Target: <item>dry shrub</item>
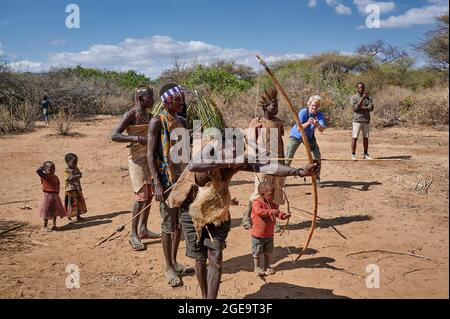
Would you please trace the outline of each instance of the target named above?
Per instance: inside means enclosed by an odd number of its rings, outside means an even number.
[[[226,123],[231,126],[234,127],[246,128],[250,122],[253,117],[263,114],[257,104],[258,100],[258,89],[254,85],[249,91],[235,94],[231,99],[226,99],[219,95],[214,95],[214,100],[222,114]]]
[[[132,107],[133,103],[132,98],[131,100],[130,94],[124,94],[120,95],[115,95],[105,96],[100,99],[100,106],[98,110],[99,114],[108,115],[122,115]]]
[[[5,134],[15,134],[30,131],[34,128],[34,123],[37,119],[38,115],[36,109],[32,107],[27,103],[23,103],[14,108],[8,107],[4,105],[0,105],[0,133]]]
[[[60,111],[52,118],[52,122],[51,122],[54,129],[59,135],[61,135],[65,136],[70,135],[72,127],[72,119],[73,119],[71,114],[64,111]]]
[[[448,87],[443,88],[434,88],[423,90],[414,96],[414,108],[411,109],[409,113],[409,117],[414,124],[430,125],[436,128],[441,128],[446,125],[448,130],[449,120],[449,94]]]
[[[390,86],[383,88],[374,94],[373,98],[375,107],[371,119],[372,124],[376,127],[387,127],[404,124],[408,122],[408,112],[410,108],[414,107],[413,100],[414,92],[409,89],[393,86]]]
[[[383,127],[399,125],[412,125],[410,124],[430,125],[436,128],[442,128],[442,126],[448,125],[449,107],[448,96],[448,88],[435,88],[422,90],[417,92],[405,88],[390,86],[382,89],[375,94],[374,99],[375,107],[371,122],[377,127]]]

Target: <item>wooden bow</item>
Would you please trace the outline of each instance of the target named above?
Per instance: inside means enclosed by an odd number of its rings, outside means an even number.
[[[285,99],[297,125],[298,130],[301,132],[303,138],[303,142],[307,151],[307,155],[309,163],[313,165],[313,158],[308,140],[297,112],[294,107],[291,101],[283,87],[263,59],[258,55],[256,55],[259,61],[269,75],[273,83],[277,89]],[[317,216],[318,200],[317,186],[316,179],[316,175],[311,175],[312,181],[314,201],[314,207],[311,225],[307,240],[299,254],[296,259],[297,260],[304,254],[312,238],[313,233],[315,228]]]

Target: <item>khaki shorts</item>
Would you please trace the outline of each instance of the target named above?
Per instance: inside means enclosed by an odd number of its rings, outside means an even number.
[[[352,137],[354,138],[358,138],[361,130],[363,133],[363,138],[369,138],[369,123],[365,123],[353,122],[353,126]]]
[[[256,199],[261,196],[259,195],[258,188],[259,184],[263,182],[263,181],[268,182],[274,185],[275,186],[274,201],[277,205],[282,205],[285,203],[284,192],[283,192],[285,181],[285,177],[276,176],[261,174],[257,173],[255,177],[255,189],[253,193],[250,197],[250,201],[254,201]]]

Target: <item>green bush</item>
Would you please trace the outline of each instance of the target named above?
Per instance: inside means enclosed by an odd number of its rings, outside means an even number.
[[[133,70],[122,72],[103,70],[77,66],[72,68],[67,69],[66,72],[74,74],[83,78],[89,79],[98,78],[104,79],[108,81],[111,81],[123,88],[128,89],[134,88],[138,86],[145,85],[149,85],[153,83],[144,74],[140,74]]]
[[[248,80],[241,80],[235,75],[221,68],[204,66],[202,65],[197,65],[187,75],[182,84],[183,84],[190,88],[204,87],[208,90],[214,93],[219,93],[227,95],[248,90],[252,87],[252,82]]]

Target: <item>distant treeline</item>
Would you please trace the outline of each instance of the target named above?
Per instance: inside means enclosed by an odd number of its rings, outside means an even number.
[[[331,126],[348,127],[351,123],[351,111],[349,107],[349,96],[354,94],[356,82],[364,82],[375,100],[374,124],[378,126],[425,124],[441,128],[448,125],[448,13],[438,18],[436,29],[426,34],[424,41],[416,45],[416,50],[427,58],[430,63],[419,68],[415,67],[416,59],[403,50],[379,41],[362,45],[353,54],[345,55],[334,52],[326,53],[299,60],[277,62],[271,66],[298,108],[305,105],[309,95],[320,94],[323,99],[323,110]],[[263,72],[259,73],[249,67],[230,61],[218,61],[208,65],[197,64],[180,67],[178,63],[153,80],[132,70],[124,72],[86,68],[81,66],[51,70],[45,73],[20,73],[12,71],[7,65],[0,67],[0,128],[3,133],[12,133],[32,129],[34,121],[39,117],[40,103],[44,96],[49,97],[54,113],[62,111],[70,113],[74,118],[102,114],[118,115],[130,108],[133,103],[132,97],[134,88],[143,85],[152,85],[157,93],[160,86],[168,82],[174,82],[212,97],[223,111],[226,122],[244,126],[257,114],[261,114],[257,106],[259,94],[271,85],[270,79]],[[286,112],[280,112],[280,116],[286,120],[287,124],[291,121]]]

